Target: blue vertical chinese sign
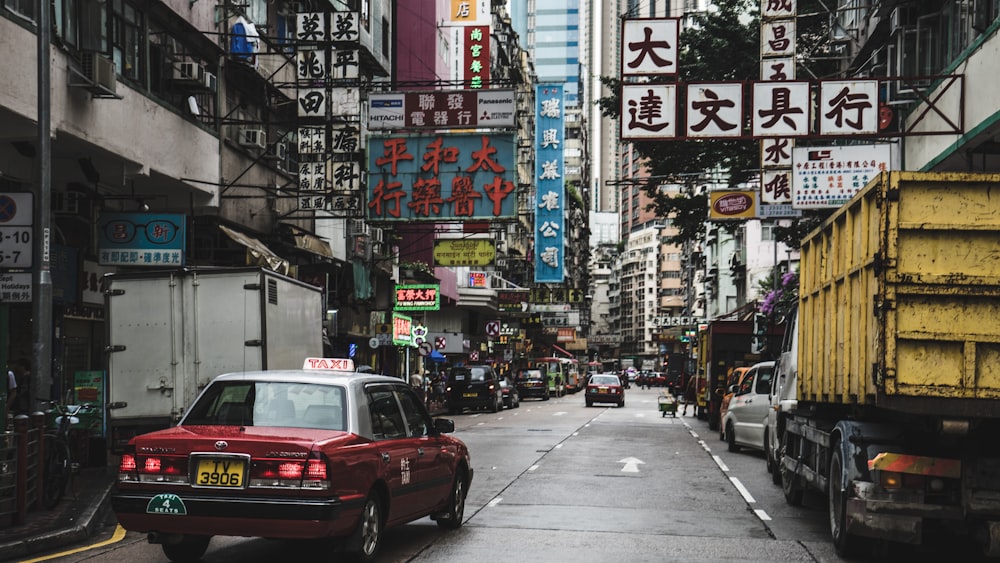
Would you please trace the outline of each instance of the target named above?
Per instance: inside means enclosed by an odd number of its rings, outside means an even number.
[[[564,92],[561,85],[539,84],[536,88],[535,176],[536,184],[534,254],[536,283],[562,283],[565,277],[564,256],[565,245],[564,234],[565,217],[564,212],[565,188],[563,179],[564,165],[563,143],[565,130],[563,111]]]

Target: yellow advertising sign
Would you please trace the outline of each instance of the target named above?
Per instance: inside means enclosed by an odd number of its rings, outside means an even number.
[[[452,23],[476,23],[478,20],[478,0],[451,0],[451,10],[450,14]]]
[[[713,221],[738,220],[756,218],[757,212],[756,192],[752,190],[718,190],[710,192],[710,206],[708,220]]]
[[[494,263],[496,251],[493,241],[484,239],[444,239],[435,241],[433,253],[435,265],[440,266],[486,266]]]

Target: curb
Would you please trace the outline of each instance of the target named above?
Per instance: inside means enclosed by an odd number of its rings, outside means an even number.
[[[29,537],[0,545],[0,561],[7,561],[53,550],[68,545],[81,542],[94,535],[103,527],[102,523],[111,511],[110,495],[113,484],[109,483],[104,486],[104,493],[94,496],[102,500],[88,506],[80,513],[75,525],[61,529],[49,531]]]

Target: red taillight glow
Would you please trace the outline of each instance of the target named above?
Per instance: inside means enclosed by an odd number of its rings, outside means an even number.
[[[308,466],[306,472],[306,478],[314,480],[327,480],[327,471],[326,464],[321,459],[310,459],[308,462]]]
[[[145,460],[143,471],[146,473],[160,473],[161,469],[161,460],[157,458],[150,457]]]
[[[134,456],[130,454],[125,454],[121,456],[119,470],[122,472],[134,472],[136,469],[136,461]]]
[[[280,463],[277,470],[279,478],[284,479],[301,479],[303,472],[303,466],[301,462],[286,462],[284,463]]]

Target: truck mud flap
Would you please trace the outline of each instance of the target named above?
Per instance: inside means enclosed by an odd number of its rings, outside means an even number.
[[[866,500],[853,498],[847,501],[846,525],[848,533],[860,536],[879,539],[890,539],[897,542],[913,544],[921,544],[922,534],[922,521],[920,517],[873,513],[866,510]]]

